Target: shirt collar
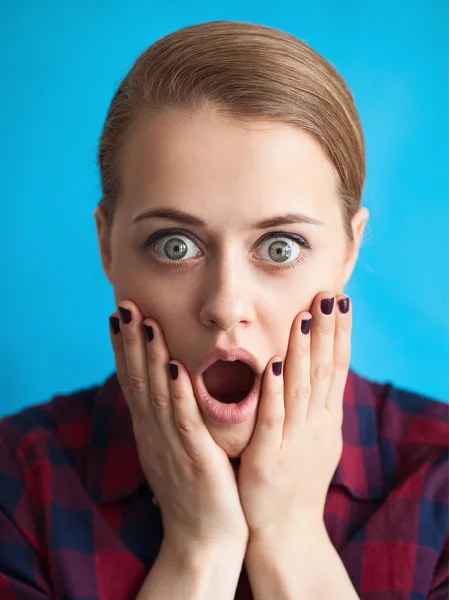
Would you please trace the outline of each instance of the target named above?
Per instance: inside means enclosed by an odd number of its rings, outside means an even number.
[[[131,415],[115,372],[97,389],[93,409],[90,443],[85,451],[84,486],[96,504],[118,501],[127,497],[134,493],[142,486],[148,486],[140,465],[133,430]],[[344,487],[355,499],[368,501],[382,499],[385,493],[380,450],[378,414],[379,391],[381,386],[365,379],[349,369],[343,400],[343,449],[341,458],[330,485]]]

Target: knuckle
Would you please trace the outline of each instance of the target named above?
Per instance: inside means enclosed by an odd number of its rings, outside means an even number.
[[[148,362],[151,367],[155,368],[159,366],[160,362],[160,358],[156,353],[152,352],[151,354],[148,354]]]
[[[323,319],[321,323],[319,324],[318,328],[319,332],[325,336],[329,336],[334,334],[334,324],[332,320],[328,319]]]
[[[208,474],[207,466],[206,465],[204,459],[199,451],[195,449],[191,449],[189,453],[192,459],[191,470],[194,479],[205,479]]]
[[[181,405],[184,399],[184,397],[182,393],[180,391],[176,390],[171,393],[172,398],[174,403],[179,406],[180,405]]]
[[[265,426],[269,428],[281,426],[284,422],[284,414],[282,413],[274,413],[272,414],[267,415],[264,421]]]
[[[160,410],[164,409],[167,403],[165,395],[155,392],[151,392],[150,397],[150,399],[151,403],[155,410]]]
[[[324,364],[318,365],[314,367],[313,371],[313,375],[315,379],[320,380],[328,379],[331,375],[333,370],[333,363],[326,363]]]
[[[144,378],[140,375],[136,373],[131,372],[128,376],[131,387],[134,391],[137,394],[143,394],[146,388],[146,382]]]
[[[184,416],[178,416],[174,418],[178,429],[182,436],[191,437],[194,432],[194,426],[192,422],[188,418]]]
[[[127,325],[123,325],[121,321],[120,320],[121,330],[121,335],[125,343],[128,345],[135,343],[137,338],[131,327]]]
[[[276,389],[272,390],[271,395],[276,398],[282,397],[284,395],[284,391],[281,387],[280,389]]]
[[[349,368],[350,364],[350,354],[346,354],[338,356],[335,360],[334,367],[334,368],[340,370],[346,370]]]
[[[311,385],[309,384],[305,384],[294,389],[293,394],[293,400],[296,402],[301,403],[306,402],[309,400],[311,393]]]

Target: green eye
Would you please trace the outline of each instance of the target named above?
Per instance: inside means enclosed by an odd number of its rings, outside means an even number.
[[[172,267],[179,268],[188,267],[191,260],[198,258],[201,253],[192,235],[179,229],[157,231],[144,242],[144,247],[155,253],[158,261]],[[265,262],[269,268],[274,268],[278,270],[293,268],[306,261],[306,255],[313,247],[303,238],[296,234],[281,232],[269,232],[255,246],[259,248],[269,241],[271,242],[267,248],[268,253],[258,259]],[[192,255],[188,256],[189,250]]]

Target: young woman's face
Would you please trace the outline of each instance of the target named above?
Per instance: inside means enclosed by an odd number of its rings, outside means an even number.
[[[231,125],[207,113],[188,117],[167,112],[135,130],[126,147],[121,165],[122,187],[109,244],[105,237],[105,221],[101,211],[95,211],[103,264],[107,277],[113,286],[116,303],[128,299],[137,305],[144,318],[153,317],[162,327],[171,357],[181,361],[192,375],[211,347],[239,345],[254,355],[262,372],[274,354],[286,357],[291,325],[299,311],[309,310],[315,295],[325,289],[341,293],[353,270],[368,213],[363,207],[352,219],[355,242],[348,247],[336,189],[336,175],[320,147],[309,135],[291,126],[271,122]],[[219,424],[204,419],[214,440],[231,456],[238,456],[249,442],[256,421],[257,411],[247,422],[235,425]],[[133,224],[139,214],[157,208],[174,209],[188,213],[202,221],[204,225],[187,224],[174,218],[144,218]],[[253,222],[293,213],[301,214],[321,224],[294,223],[254,228]],[[182,229],[175,234],[168,232],[151,248],[144,245],[150,236],[167,229]],[[170,236],[184,241],[184,250],[180,253],[176,243],[170,244]],[[281,248],[286,250],[281,260],[275,252]],[[302,247],[302,240],[312,248]],[[271,239],[266,234],[277,232]]]

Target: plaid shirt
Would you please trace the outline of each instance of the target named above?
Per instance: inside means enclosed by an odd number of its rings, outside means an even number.
[[[134,600],[158,554],[163,534],[161,515],[140,468],[130,414],[115,374],[101,385],[53,397],[49,402],[27,408],[0,420],[0,600]],[[330,537],[342,560],[361,600],[448,600],[449,596],[449,424],[448,405],[392,386],[369,381],[349,370],[344,397],[343,453],[329,489],[325,510],[325,523]],[[246,571],[243,567],[235,598],[252,599]]]

